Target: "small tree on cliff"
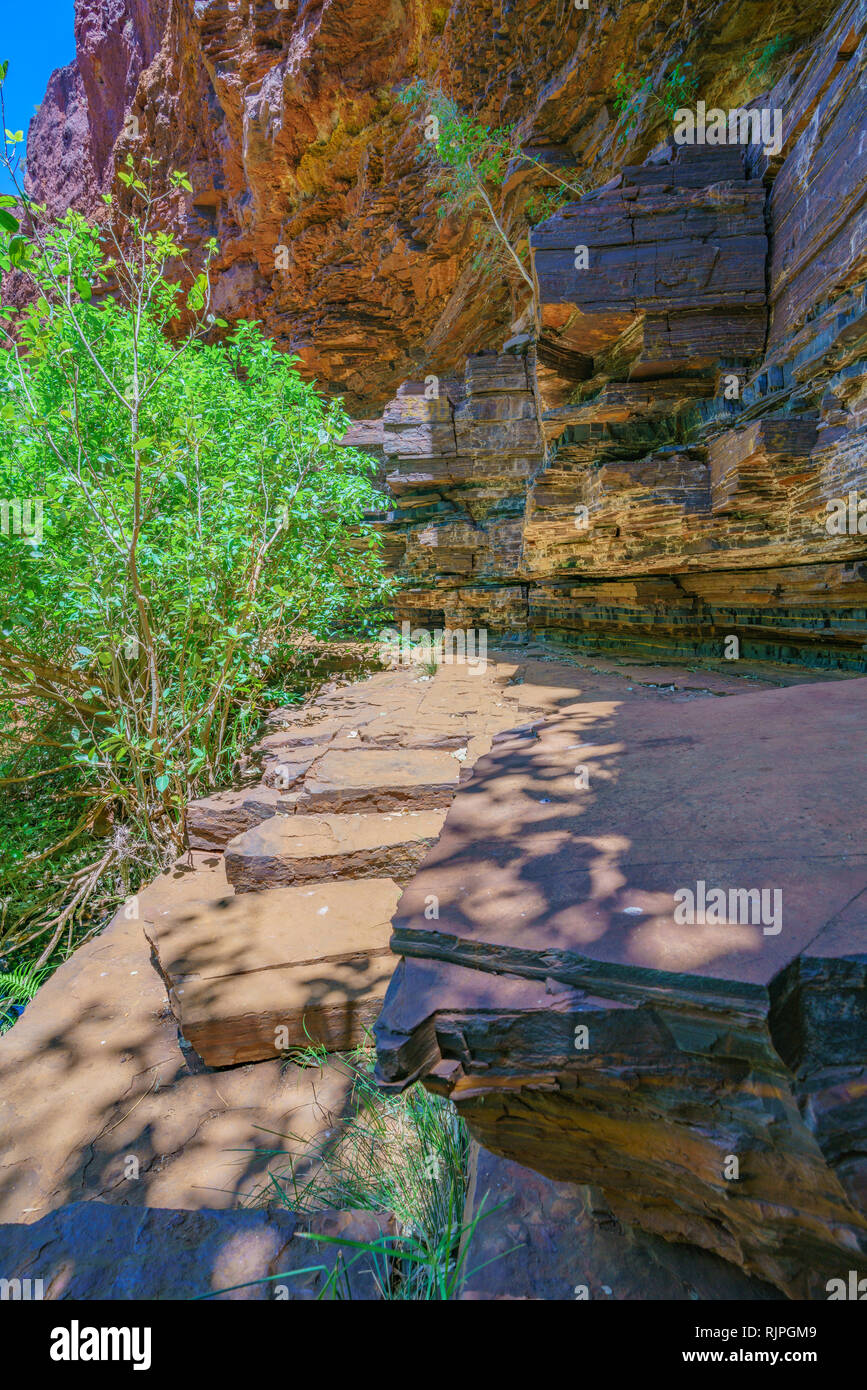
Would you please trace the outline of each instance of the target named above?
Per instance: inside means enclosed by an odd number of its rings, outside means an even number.
[[[110,870],[125,890],[130,864],[150,849],[171,855],[183,844],[186,799],[230,779],[231,765],[262,710],[290,689],[300,634],[324,637],[367,630],[386,591],[378,536],[363,518],[383,501],[373,489],[371,459],[338,443],[350,423],[339,401],[326,402],[252,322],[239,322],[222,343],[208,340],[229,326],[211,313],[210,265],[218,247],[209,242],[203,268],[187,268],[184,250],[165,230],[166,201],[190,183],[180,172],[161,193],[151,160],[134,169],[130,159],[119,170],[127,211],[107,196],[100,228],[71,212],[51,226],[26,196],[0,198],[0,268],[26,282],[27,303],[0,308],[0,785],[17,798],[0,873],[0,892],[23,901],[9,871],[28,881],[26,912],[0,919],[0,956],[38,940],[38,965],[72,929],[97,881]],[[14,177],[14,138],[7,135],[3,162]],[[76,853],[88,845],[59,874],[52,856]]]
[[[420,79],[402,89],[398,99],[413,110],[424,114],[423,135],[418,154],[441,201],[439,216],[444,216],[451,210],[461,211],[474,227],[476,246],[472,264],[477,269],[497,255],[527,289],[535,311],[537,290],[520,248],[527,226],[553,214],[562,203],[582,197],[587,190],[578,180],[568,182],[527,152],[523,146],[517,125],[488,126],[461,112],[456,103],[439,88]],[[510,166],[524,159],[561,186],[555,190],[534,191],[519,207],[507,208],[504,187]]]

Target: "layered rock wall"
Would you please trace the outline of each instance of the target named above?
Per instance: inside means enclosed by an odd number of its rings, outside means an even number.
[[[329,391],[343,392],[355,414],[378,413],[403,378],[460,371],[469,352],[496,347],[528,296],[504,256],[473,261],[473,227],[444,207],[417,160],[423,124],[396,100],[402,85],[420,75],[445,89],[462,107],[489,124],[515,122],[544,165],[574,169],[587,184],[603,184],[622,163],[641,163],[670,124],[660,104],[644,95],[627,138],[614,106],[615,74],[621,64],[659,91],[675,62],[690,62],[708,102],[757,97],[777,76],[801,72],[829,15],[818,1],[771,0],[742,4],[713,0],[699,7],[666,0],[575,7],[560,0],[393,0],[285,0],[122,0],[76,0],[77,59],[54,77],[28,136],[30,190],[55,209],[73,204],[91,211],[127,152],[157,157],[159,170],[187,168],[195,192],[179,196],[171,211],[174,228],[195,256],[210,235],[219,238],[218,304],[225,317],[256,315]],[[511,172],[503,216],[518,242],[526,231],[525,200],[551,181],[537,166],[522,165]]]
[[[759,146],[661,146],[643,166],[626,166],[612,180],[532,231],[530,248],[539,301],[534,344],[519,335],[504,355],[470,358],[464,383],[425,401],[422,386],[405,385],[383,417],[382,445],[395,504],[385,523],[392,561],[407,582],[400,614],[423,625],[524,630],[606,647],[629,641],[650,655],[739,654],[864,670],[867,629],[867,323],[865,38],[849,7],[837,17],[794,86],[785,84],[766,99],[783,111],[786,137],[776,162]]]

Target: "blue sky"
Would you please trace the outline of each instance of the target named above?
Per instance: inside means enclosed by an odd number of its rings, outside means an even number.
[[[73,20],[74,0],[41,0],[37,3],[15,4],[5,0],[0,28],[0,61],[9,60],[9,69],[4,88],[7,124],[11,130],[22,129],[26,135],[30,119],[43,96],[48,79],[53,70],[70,62],[74,56]],[[0,170],[0,192],[12,192],[5,170]]]

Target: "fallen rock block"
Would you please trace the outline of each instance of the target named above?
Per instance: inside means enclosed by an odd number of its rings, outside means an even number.
[[[182,1034],[209,1066],[228,1066],[272,1057],[317,1043],[337,1052],[362,1043],[380,1008],[393,967],[388,943],[400,889],[392,880],[381,878],[330,884],[326,887],[280,888],[203,902],[144,924]]]
[[[227,790],[190,802],[186,810],[186,834],[188,847],[195,850],[220,850],[236,835],[276,814],[280,805],[280,789],[258,786],[253,789]]]
[[[151,1209],[83,1201],[61,1207],[33,1224],[0,1226],[0,1266],[9,1282],[11,1299],[40,1298],[47,1300],[191,1300],[211,1295],[223,1301],[309,1300],[339,1296],[366,1301],[381,1298],[372,1257],[353,1248],[352,1242],[369,1242],[395,1234],[394,1218],[364,1211],[335,1211],[304,1215],[282,1210],[189,1210]],[[309,1239],[308,1235],[329,1237],[328,1242]],[[347,1245],[329,1243],[344,1238]]]
[[[401,812],[276,816],[230,840],[225,852],[226,876],[238,894],[289,884],[306,884],[338,877],[359,879],[386,876],[402,882],[410,878],[438,837],[445,815],[445,810]]]
[[[356,751],[343,750],[326,752],[307,776],[298,805],[298,810],[319,812],[384,811],[399,809],[430,809],[448,806],[460,783],[461,762],[446,751],[418,749],[409,750],[367,748]]]

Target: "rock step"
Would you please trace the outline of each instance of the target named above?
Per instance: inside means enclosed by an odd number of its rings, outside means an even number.
[[[276,814],[280,806],[281,798],[279,789],[260,786],[254,788],[226,790],[189,802],[186,811],[186,839],[191,850],[222,850],[230,839]]]
[[[467,725],[455,727],[455,720],[450,716],[439,714],[425,716],[422,724],[411,710],[400,717],[388,711],[348,711],[340,718],[333,717],[316,720],[286,731],[270,733],[262,738],[251,751],[269,761],[279,757],[289,761],[318,756],[329,748],[338,747],[354,750],[366,745],[394,749],[441,749],[450,750],[465,746],[472,735],[473,729]],[[478,715],[473,725],[483,725],[486,721]]]
[[[364,813],[275,816],[231,839],[225,850],[226,877],[237,893],[253,892],[289,884],[303,884],[338,878],[367,878],[388,877],[404,884],[412,877],[422,859],[438,838],[446,812],[442,809],[427,811],[397,811],[382,813]]]
[[[391,921],[401,890],[392,879],[380,878],[333,883],[322,887],[288,887],[195,903],[178,912],[168,911],[144,925],[169,992],[170,1005],[183,1035],[208,1066],[228,1066],[271,1058],[316,1042],[338,1052],[362,1043],[380,1008],[395,963],[389,949]]]
[[[412,809],[421,810],[447,807],[458,789],[461,779],[461,761],[451,753],[442,750],[361,748],[357,750],[336,750],[325,752],[306,777],[296,803],[297,812],[361,812]]]

